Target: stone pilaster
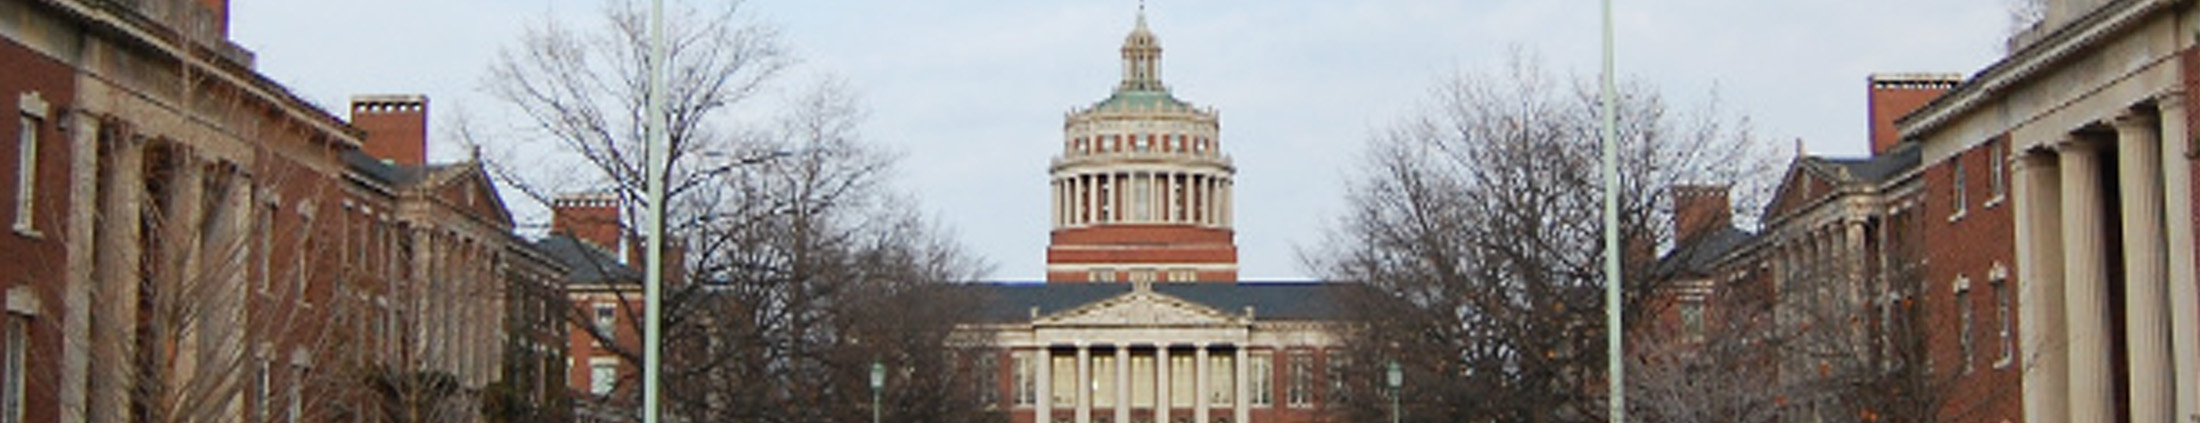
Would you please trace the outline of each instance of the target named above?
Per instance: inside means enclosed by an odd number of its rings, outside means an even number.
[[[2079,138],[2060,146],[2061,203],[2065,277],[2064,281],[2069,357],[2070,421],[2097,422],[2114,421],[2114,387],[2106,292],[2105,241],[2102,232],[2106,197],[2101,193],[2100,154],[2097,147]]]

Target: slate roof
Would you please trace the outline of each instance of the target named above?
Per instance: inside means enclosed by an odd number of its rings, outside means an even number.
[[[420,168],[409,166],[401,166],[385,162],[357,150],[348,150],[340,154],[346,165],[364,175],[376,180],[393,186],[404,185],[418,180],[423,173]]]
[[[1659,260],[1652,269],[1653,274],[1659,277],[1673,277],[1685,275],[1708,275],[1712,270],[1712,264],[1751,241],[1756,235],[1747,231],[1729,226],[1707,234],[1699,235]]]
[[[1866,158],[1833,158],[1811,157],[1811,161],[1827,167],[1828,173],[1844,182],[1882,183],[1918,166],[1921,160],[1921,149],[1914,143],[1903,143],[1884,153]]]
[[[1247,306],[1255,307],[1255,320],[1330,320],[1343,318],[1343,310],[1335,304],[1330,284],[1314,282],[1158,283],[1152,284],[1155,292],[1189,301],[1230,314],[1241,314]],[[1068,283],[990,282],[967,285],[969,289],[983,290],[985,298],[979,317],[982,321],[1005,323],[1030,321],[1034,306],[1042,316],[1075,308],[1129,292],[1134,287],[1126,283]]]
[[[603,250],[566,235],[556,234],[535,242],[535,247],[570,269],[566,279],[568,284],[640,283],[641,272],[623,264],[615,257]]]

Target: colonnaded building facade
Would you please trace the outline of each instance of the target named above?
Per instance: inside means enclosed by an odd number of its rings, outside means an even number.
[[[1018,423],[1155,423],[1302,422],[1323,420],[1334,372],[1342,364],[1329,358],[1338,341],[1330,329],[1339,313],[1323,283],[1238,283],[1230,198],[1235,167],[1221,149],[1218,113],[1175,98],[1159,78],[1161,49],[1142,12],[1122,48],[1123,79],[1108,98],[1066,115],[1062,154],[1052,160],[1052,227],[1047,283],[1006,283],[981,285],[992,292],[980,322],[965,326],[963,332],[1002,347],[997,375],[998,403]]]

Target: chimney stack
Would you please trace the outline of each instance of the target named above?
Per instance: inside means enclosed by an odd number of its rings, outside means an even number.
[[[425,164],[427,136],[428,101],[424,95],[364,95],[353,97],[351,109],[352,124],[368,133],[363,150],[366,154],[389,163],[418,166]]]
[[[1899,73],[1895,74],[1874,74],[1869,77],[1869,101],[1871,154],[1875,156],[1884,153],[1900,142],[1900,134],[1895,125],[1897,121],[1940,96],[1963,81],[1963,76],[1956,74]]]
[[[219,35],[220,39],[227,40],[229,33],[229,19],[230,13],[229,0],[197,0],[198,4],[209,13],[213,32]]]
[[[620,209],[617,198],[610,194],[577,194],[561,196],[553,201],[552,234],[571,236],[578,240],[589,243],[610,252],[620,252],[624,235]]]
[[[1701,235],[1732,226],[1731,205],[1729,197],[1730,187],[1725,185],[1681,185],[1670,188],[1675,205],[1673,218],[1674,222],[1675,240],[1679,243],[1691,242]]]

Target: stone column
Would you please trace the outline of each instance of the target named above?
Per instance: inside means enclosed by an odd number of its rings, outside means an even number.
[[[1033,407],[1033,423],[1051,423],[1051,415],[1053,403],[1051,388],[1053,369],[1051,351],[1050,346],[1042,345],[1037,349],[1034,380],[1035,385],[1034,389],[1035,403]]]
[[[1235,350],[1232,366],[1234,368],[1233,375],[1233,386],[1234,412],[1233,423],[1244,423],[1250,420],[1249,370],[1248,353],[1248,346],[1240,343]]]
[[[1117,344],[1115,352],[1115,365],[1116,393],[1115,410],[1113,422],[1120,423],[1130,422],[1132,397],[1129,348],[1123,344]]]
[[[2196,281],[2195,242],[2200,242],[2195,236],[2193,221],[2196,212],[2188,200],[2193,194],[2190,154],[2190,131],[2184,91],[2175,91],[2156,97],[2160,124],[2161,144],[2159,152],[2163,174],[2164,190],[2169,201],[2165,203],[2167,254],[2167,277],[2175,392],[2174,405],[2177,419],[2187,421],[2200,420],[2200,284]]]
[[[92,422],[122,422],[128,419],[130,388],[138,376],[132,370],[131,356],[137,333],[138,284],[144,259],[140,241],[144,235],[140,223],[147,195],[143,173],[146,145],[123,127],[109,129],[111,138],[102,142],[102,147],[110,150],[102,154],[109,162],[101,172],[99,214],[110,223],[97,228],[96,267],[92,270],[94,315],[97,320],[90,322],[91,353],[88,374],[85,420]]]
[[[2101,194],[2100,155],[2097,147],[2082,139],[2074,139],[2060,146],[2060,165],[2062,197],[2066,314],[2068,336],[2071,415],[2069,421],[2094,422],[2114,421],[2114,387],[2106,293],[2105,240],[2102,235],[2105,197]]]
[[[1091,423],[1093,380],[1091,369],[1090,345],[1081,343],[1077,347],[1075,364],[1077,381],[1075,388],[1076,407],[1074,417],[1076,423]]]
[[[2038,421],[2061,421],[2068,417],[2068,358],[2064,343],[2066,336],[2063,297],[2059,173],[2055,158],[2046,154],[2020,154],[2013,166],[2015,183],[2011,199],[2014,205],[2019,293],[2019,331],[2021,354],[2016,368],[2026,369],[2022,385],[2024,414]]]
[[[1210,415],[1208,397],[1211,382],[1209,356],[1206,343],[1197,343],[1195,347],[1194,377],[1195,381],[1194,404],[1194,423],[1206,423],[1210,421]]]
[[[1164,343],[1157,343],[1155,357],[1155,385],[1154,389],[1156,401],[1154,405],[1153,418],[1153,423],[1169,423],[1168,418],[1174,402],[1170,402],[1172,378],[1168,351],[1169,345]]]
[[[2163,194],[2159,178],[2161,174],[2156,122],[2151,115],[2129,113],[2114,120],[2118,138],[2118,165],[2125,266],[2125,324],[2129,372],[2130,414],[2133,423],[2170,423],[2173,419],[2175,394],[2170,376],[2171,368],[2165,274],[2165,248],[2161,230],[2163,226]]]

